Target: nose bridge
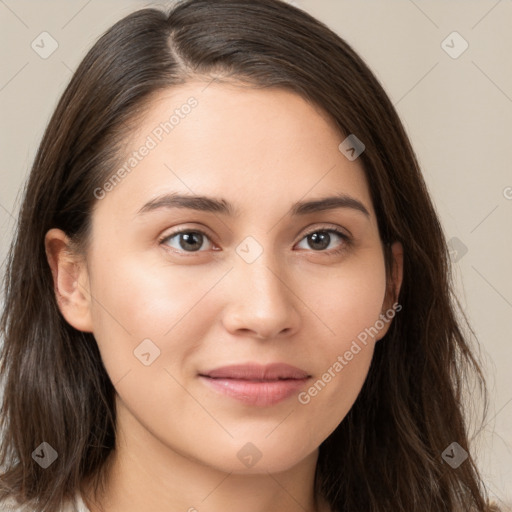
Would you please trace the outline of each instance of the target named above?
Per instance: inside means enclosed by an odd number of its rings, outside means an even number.
[[[236,272],[239,273],[241,286],[247,288],[243,292],[248,294],[257,303],[265,304],[276,301],[281,302],[289,301],[287,288],[285,284],[286,278],[282,262],[278,259],[270,246],[270,241],[265,248],[260,242],[253,239],[248,239],[241,243],[236,250],[239,257],[235,267]]]
[[[278,259],[269,245],[265,246],[253,237],[246,237],[236,249],[236,256],[234,260],[234,268],[231,274],[233,289],[230,294],[229,314],[225,316],[226,327],[230,329],[248,329],[266,337],[274,336],[285,329],[295,329],[298,319],[298,314],[295,303],[283,262]]]

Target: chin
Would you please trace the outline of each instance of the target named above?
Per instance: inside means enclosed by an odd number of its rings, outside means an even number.
[[[318,445],[309,450],[305,450],[304,443],[294,443],[288,446],[284,445],[284,441],[277,437],[273,440],[269,439],[262,441],[241,441],[232,440],[229,446],[219,446],[220,450],[219,454],[209,454],[214,457],[205,463],[223,472],[244,475],[250,475],[285,472],[298,464],[308,457],[313,457],[312,463],[316,463]],[[232,456],[228,456],[231,452]]]

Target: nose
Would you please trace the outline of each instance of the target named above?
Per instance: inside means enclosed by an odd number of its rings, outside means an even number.
[[[229,283],[227,291],[228,301],[224,309],[223,318],[223,325],[233,335],[242,333],[261,339],[270,339],[291,335],[299,329],[301,320],[300,309],[303,302],[294,292],[293,280],[290,276],[290,271],[285,271],[282,265],[277,264],[274,258],[264,255],[270,251],[265,251],[255,262],[248,263],[242,259],[236,260],[234,269],[227,275]]]

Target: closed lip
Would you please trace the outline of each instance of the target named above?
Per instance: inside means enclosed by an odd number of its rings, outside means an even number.
[[[264,365],[253,363],[245,363],[247,364],[232,365],[220,367],[214,369],[199,373],[200,376],[207,377],[214,379],[226,379],[243,380],[264,382],[288,379],[302,380],[311,377],[306,371],[285,363],[275,363]]]

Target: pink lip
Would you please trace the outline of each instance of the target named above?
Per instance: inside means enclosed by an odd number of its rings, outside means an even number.
[[[282,363],[275,363],[264,366],[253,364],[227,366],[199,374],[202,380],[216,391],[227,395],[247,404],[264,407],[279,403],[297,392],[310,377],[306,372],[295,367]]]

